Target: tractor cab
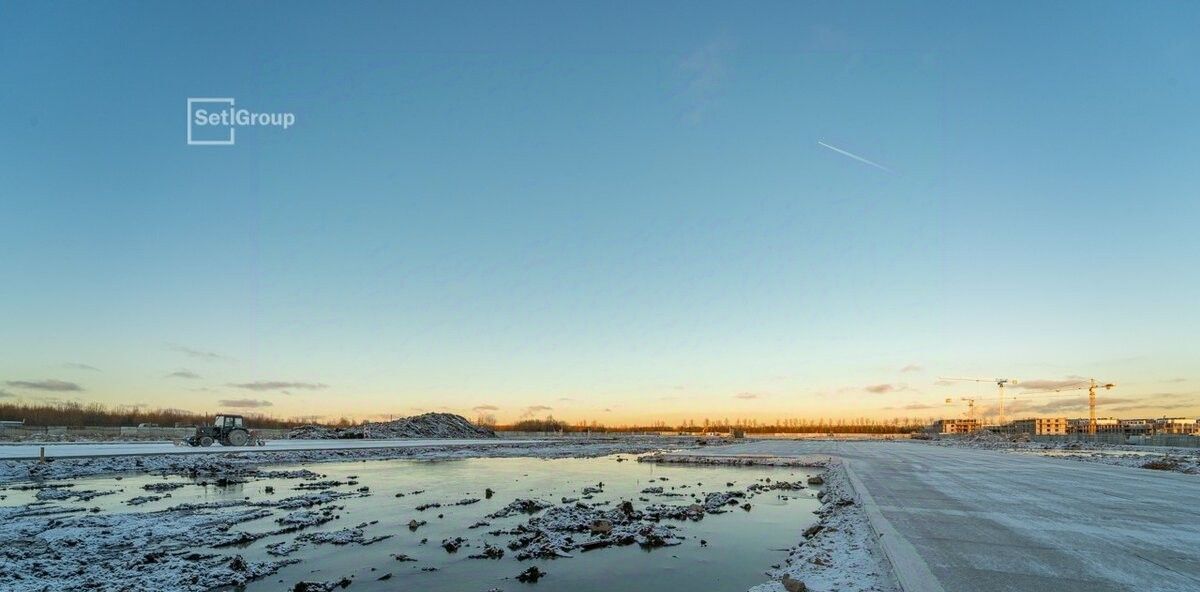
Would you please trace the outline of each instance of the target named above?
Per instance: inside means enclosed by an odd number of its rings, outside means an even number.
[[[217,415],[214,419],[213,427],[227,429],[240,428],[244,427],[242,416],[234,415]]]

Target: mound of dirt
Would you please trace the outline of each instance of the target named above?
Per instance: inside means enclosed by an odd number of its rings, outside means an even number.
[[[385,422],[372,422],[361,425],[344,428],[335,428],[313,425],[304,426],[292,429],[287,436],[291,439],[364,439],[429,438],[496,438],[494,431],[474,425],[462,416],[448,413],[426,413],[421,415],[403,418]]]

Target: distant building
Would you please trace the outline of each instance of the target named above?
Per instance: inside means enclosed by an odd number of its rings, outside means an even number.
[[[1142,436],[1149,435],[1153,432],[1154,424],[1154,420],[1150,419],[1121,419],[1119,423],[1121,431],[1127,436]]]
[[[1067,435],[1069,427],[1068,418],[1033,418],[1016,420],[1011,423],[1011,431],[1014,433],[1021,433],[1035,435]]]
[[[1197,420],[1186,418],[1167,418],[1155,419],[1153,429],[1155,434],[1187,435],[1200,433],[1200,429],[1198,429]]]
[[[1096,434],[1122,433],[1123,432],[1120,420],[1113,418],[1096,418]],[[1085,434],[1089,433],[1089,428],[1090,420],[1087,418],[1073,419],[1069,421],[1069,432]]]
[[[981,426],[981,421],[976,419],[942,419],[936,421],[925,429],[926,433],[941,434],[967,434],[979,430]]]

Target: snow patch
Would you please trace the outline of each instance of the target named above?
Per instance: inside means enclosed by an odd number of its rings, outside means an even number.
[[[767,573],[774,581],[753,587],[749,592],[790,592],[797,590],[820,592],[898,592],[890,570],[876,541],[876,536],[840,464],[832,461],[822,476],[825,484],[818,496],[823,505],[818,511],[819,521],[803,533],[803,540],[791,550],[783,565],[777,566]]]

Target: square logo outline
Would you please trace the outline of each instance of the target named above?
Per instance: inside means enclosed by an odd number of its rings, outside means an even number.
[[[193,140],[193,134],[192,118],[193,116],[193,104],[206,102],[213,103],[225,103],[232,107],[236,104],[234,98],[199,98],[187,97],[187,145],[234,145],[236,138],[236,129],[230,125],[228,140]]]

